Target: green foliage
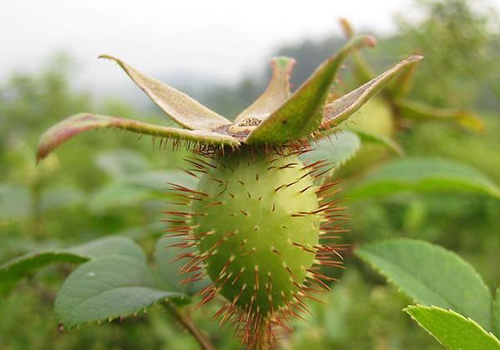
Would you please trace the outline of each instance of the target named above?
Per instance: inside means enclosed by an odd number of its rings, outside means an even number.
[[[496,335],[496,336],[500,338],[500,287],[499,287],[496,292],[496,296],[493,304],[492,313],[493,331]]]
[[[116,318],[122,318],[137,314],[144,311],[156,302],[162,301],[172,297],[183,297],[180,293],[170,292],[159,289],[154,272],[148,268],[144,259],[139,259],[134,256],[120,256],[116,255],[98,258],[82,265],[67,278],[59,293],[55,302],[55,311],[59,320],[64,327],[68,328],[101,321],[110,321]]]
[[[0,92],[0,145],[4,151],[13,136],[22,138],[28,136],[31,130],[44,128],[77,110],[86,109],[90,103],[89,96],[85,93],[77,92],[68,78],[73,75],[76,67],[70,58],[62,53],[52,59],[47,66],[43,68],[39,74],[33,75],[26,73],[15,73],[6,81],[1,81]],[[25,127],[29,122],[29,128]]]
[[[410,306],[403,311],[405,311],[444,346],[450,350],[472,350],[481,349],[496,350],[500,349],[500,341],[491,334],[487,332],[473,320],[467,318],[451,310],[447,310],[436,307],[414,306]]]
[[[100,239],[66,249],[56,249],[49,251],[42,251],[25,255],[15,259],[0,266],[0,292],[9,292],[20,279],[27,276],[37,270],[54,263],[81,263],[90,259],[110,255],[122,255],[135,257],[140,259],[144,259],[144,254],[140,247],[130,240],[122,237],[110,237]]]
[[[491,330],[491,306],[492,300],[490,291],[481,278],[473,268],[456,255],[442,248],[425,242],[405,239],[399,239],[370,244],[360,248],[356,252],[358,256],[368,263],[409,296],[418,303],[452,309],[475,320],[488,330]]]
[[[440,106],[471,107],[481,89],[490,89],[494,86],[498,86],[498,79],[500,72],[500,67],[496,58],[498,54],[498,36],[491,33],[491,29],[495,24],[495,17],[494,10],[482,11],[475,11],[471,1],[465,0],[459,0],[439,1],[416,1],[416,11],[420,10],[424,15],[424,20],[416,23],[412,18],[403,18],[400,22],[400,35],[403,47],[411,50],[416,49],[429,58],[425,68],[416,76],[414,94],[421,99]]]
[[[345,350],[374,349],[441,350],[441,346],[417,327],[401,311],[409,302],[407,298],[393,288],[367,282],[368,277],[351,263],[339,282],[334,285],[334,292],[322,298],[324,303],[311,303],[311,314],[304,315],[306,322],[296,322],[294,332],[284,348],[298,350],[310,348],[320,350],[340,349]]]
[[[204,287],[204,282],[180,286],[177,270],[186,263],[173,260],[178,252],[173,238],[158,239],[166,225],[160,221],[169,182],[194,188],[196,179],[175,168],[182,167],[182,149],[175,153],[158,140],[152,148],[149,140],[100,131],[76,139],[36,167],[33,159],[36,140],[44,128],[78,110],[100,110],[105,114],[131,118],[143,115],[139,123],[162,124],[165,118],[134,109],[127,102],[105,101],[99,105],[92,104],[88,94],[73,89],[71,62],[60,58],[37,74],[17,74],[0,85],[0,261],[22,256],[0,267],[0,290],[16,288],[16,292],[0,299],[0,308],[7,317],[0,318],[0,348],[74,349],[143,348],[198,349],[198,345],[188,334],[179,332],[177,322],[164,314],[166,310],[150,305],[163,304],[164,298],[186,305],[192,300],[169,299],[182,293],[191,296]],[[368,57],[377,70],[417,47],[427,60],[404,71],[388,85],[390,89],[360,109],[342,131],[317,144],[317,150],[301,156],[308,162],[324,159],[342,166],[336,176],[349,174],[346,197],[365,200],[351,202],[352,233],[345,238],[356,243],[400,236],[416,237],[438,243],[468,258],[491,286],[499,285],[498,269],[499,187],[500,178],[499,127],[495,96],[498,91],[498,36],[488,32],[493,20],[473,12],[464,0],[442,2],[430,1],[423,6],[428,15],[419,25],[403,24],[401,35],[384,38]],[[472,340],[477,347],[498,349],[498,342],[478,325],[500,336],[500,290],[492,304],[487,287],[470,265],[435,245],[411,241],[393,241],[361,246],[359,253],[415,301],[441,307],[412,306],[405,310],[449,349],[467,349]],[[350,258],[346,259],[347,270],[324,304],[308,303],[314,315],[304,315],[308,322],[295,324],[295,333],[285,341],[284,349],[436,349],[440,346],[398,311],[408,304],[405,296],[384,285]],[[195,87],[206,103],[226,115],[234,115],[257,96],[261,82],[247,78],[236,86]],[[308,42],[281,52],[300,61],[290,82],[298,87],[312,71],[342,40],[336,37],[320,43]],[[209,319],[220,306],[219,301],[194,311],[188,304],[185,311],[203,331],[209,334],[217,349],[236,349],[239,343],[232,336],[233,328],[221,329]],[[277,60],[279,93],[288,97],[287,81],[293,61]],[[116,321],[59,335],[54,329],[61,320],[67,328],[138,314],[121,322]],[[441,123],[416,124],[421,120],[453,120],[468,129],[485,131],[480,137]],[[352,82],[342,70],[328,100],[332,102]],[[136,239],[137,244],[124,238],[112,237],[68,249],[60,248],[115,233]],[[58,287],[70,273],[57,299],[58,319],[54,319],[52,306]],[[272,110],[265,97],[251,112]],[[382,163],[385,159],[404,152],[408,158]],[[454,107],[478,106],[482,109],[467,113]],[[152,269],[145,262],[145,253],[155,256]],[[367,151],[373,151],[368,162],[359,162]],[[72,273],[70,262],[84,263]],[[485,115],[483,128],[474,113]],[[364,80],[368,82],[374,73],[368,68]],[[376,116],[387,112],[389,124]],[[428,107],[427,103],[452,108],[438,109]],[[417,103],[406,98],[407,93],[423,102]],[[487,299],[492,306],[490,327]]]
[[[444,192],[449,191],[480,194],[500,198],[500,188],[488,177],[472,167],[449,160],[433,158],[410,158],[393,160],[382,165],[374,170],[364,179],[349,191],[350,198],[355,199],[366,197],[380,197],[408,191],[423,192]]]

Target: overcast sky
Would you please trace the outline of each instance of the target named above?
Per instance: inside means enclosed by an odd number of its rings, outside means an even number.
[[[125,82],[123,75],[108,62],[95,60],[99,54],[106,53],[117,56],[153,76],[157,72],[174,77],[187,73],[200,74],[203,79],[217,77],[222,82],[233,81],[243,73],[251,71],[262,65],[279,45],[297,42],[305,38],[320,39],[334,32],[339,32],[337,18],[346,17],[357,27],[372,28],[384,33],[394,30],[393,17],[396,12],[411,15],[414,11],[410,8],[411,0],[333,0],[327,1],[305,0],[298,1],[284,0],[251,0],[247,1],[225,0],[155,0],[0,0],[0,82],[13,70],[34,70],[48,60],[54,52],[64,50],[76,58],[79,64],[82,81],[89,86],[105,86]],[[490,4],[500,9],[500,0],[489,0]]]

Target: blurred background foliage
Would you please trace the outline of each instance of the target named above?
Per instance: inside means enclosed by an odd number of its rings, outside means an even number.
[[[77,90],[72,82],[78,68],[72,58],[60,53],[36,74],[14,73],[0,82],[0,262],[34,250],[72,245],[107,235],[119,234],[133,238],[152,256],[156,239],[163,234],[164,184],[163,170],[182,167],[184,151],[174,152],[146,138],[138,139],[132,135],[101,131],[95,132],[70,142],[37,166],[33,160],[38,137],[44,130],[65,117],[80,111],[92,111],[164,124],[168,123],[157,109],[139,110],[124,100],[97,98],[89,92]],[[468,109],[481,116],[485,124],[484,133],[479,134],[442,122],[415,124],[398,131],[394,136],[409,155],[442,156],[474,165],[500,184],[500,39],[497,16],[490,11],[476,11],[467,0],[425,1],[413,4],[423,15],[418,24],[402,15],[397,18],[399,29],[396,35],[379,38],[378,47],[364,55],[377,72],[415,51],[426,56],[416,75],[411,97],[437,107],[449,106]],[[399,195],[382,200],[362,200],[351,203],[349,211],[353,216],[347,240],[354,245],[386,238],[411,237],[431,241],[455,251],[473,264],[491,287],[500,284],[500,236],[500,204],[497,200],[471,195]],[[197,345],[161,308],[154,308],[145,316],[64,333],[58,331],[52,308],[56,291],[73,266],[64,265],[48,268],[19,284],[13,294],[0,300],[0,349],[196,349]],[[298,322],[294,336],[285,339],[285,349],[441,349],[438,344],[400,311],[409,301],[353,257],[349,257],[341,280],[323,304],[314,305],[314,316],[308,316],[308,322]],[[232,118],[262,91],[270,72],[267,68],[254,78],[244,77],[236,86],[205,85],[188,92],[222,114]],[[296,88],[316,66],[344,41],[343,37],[333,36],[321,41],[310,40],[278,48],[274,54],[292,56],[298,60],[292,81]],[[206,306],[192,313],[193,317],[221,349],[234,349],[238,342],[232,338],[231,326],[220,331],[216,323],[209,321],[216,306]],[[342,92],[354,83],[348,77],[353,64],[347,64],[338,83]],[[351,164],[351,176],[363,172],[374,164],[360,162]],[[186,181],[183,176],[179,171],[179,181]],[[370,127],[380,127],[380,120]]]

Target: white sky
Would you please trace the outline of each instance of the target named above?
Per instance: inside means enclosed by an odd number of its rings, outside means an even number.
[[[138,68],[152,75],[158,72],[176,77],[187,72],[191,75],[200,74],[202,79],[216,77],[222,81],[233,81],[244,72],[250,71],[264,64],[275,48],[282,44],[296,42],[308,37],[320,39],[333,32],[339,32],[337,18],[346,17],[357,27],[374,28],[382,32],[390,32],[393,28],[393,17],[396,12],[411,16],[410,0],[331,0],[327,1],[307,0],[252,0],[248,1],[224,0],[156,0],[0,0],[0,82],[12,70],[36,69],[57,50],[65,50],[77,58],[84,83],[90,86],[107,86],[125,81],[120,72],[108,62],[95,60],[100,53],[108,53],[119,57]],[[500,0],[489,0],[490,4],[500,9]]]

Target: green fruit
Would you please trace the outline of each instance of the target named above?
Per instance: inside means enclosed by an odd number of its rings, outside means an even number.
[[[363,130],[390,138],[392,138],[395,130],[395,121],[390,106],[384,100],[375,98],[370,100],[358,111],[351,116],[351,121],[352,125]],[[361,150],[357,153],[355,157],[347,161],[336,173],[337,178],[347,178],[353,176],[358,176],[375,165],[392,155],[390,151],[385,146],[376,144],[363,144]]]
[[[205,263],[208,274],[221,294],[236,305],[253,313],[267,314],[292,301],[299,290],[295,283],[301,285],[315,258],[314,247],[318,245],[320,225],[320,216],[313,213],[319,208],[313,180],[296,155],[286,157],[259,155],[254,157],[248,152],[224,158],[218,158],[212,163],[216,168],[210,168],[200,181],[197,191],[207,194],[201,200],[193,202],[193,213],[194,235],[198,237],[197,242],[200,253],[208,255]],[[306,247],[312,251],[307,251],[300,247]]]
[[[187,227],[185,235],[198,249],[198,253],[190,255],[191,261],[185,265],[185,273],[203,269],[213,282],[201,292],[203,298],[200,304],[204,304],[220,293],[228,302],[220,312],[222,323],[235,314],[246,329],[256,324],[266,327],[284,315],[295,315],[307,309],[302,300],[328,286],[321,280],[325,277],[311,267],[316,263],[338,266],[339,262],[326,259],[332,252],[333,246],[320,245],[320,234],[330,229],[321,224],[333,222],[337,202],[320,198],[332,188],[332,184],[321,187],[315,185],[315,175],[324,163],[304,165],[296,155],[268,154],[254,151],[250,148],[243,148],[225,157],[217,156],[210,160],[188,160],[196,169],[203,174],[195,191],[177,187],[183,192],[182,196],[191,198],[191,211],[183,216],[190,218],[188,226],[181,226],[180,231]]]
[[[376,98],[370,100],[358,111],[351,116],[351,123],[360,129],[365,130],[388,137],[392,137],[395,129],[393,113],[389,105],[383,100]]]

